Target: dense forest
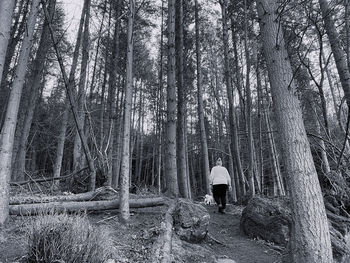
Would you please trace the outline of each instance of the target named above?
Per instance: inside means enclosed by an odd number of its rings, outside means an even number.
[[[291,199],[292,223],[290,246],[293,255],[290,262],[332,262],[331,240],[327,217],[329,210],[334,217],[350,222],[350,172],[349,168],[350,148],[350,0],[255,0],[190,0],[91,0],[71,1],[81,5],[81,15],[72,21],[67,20],[68,4],[58,0],[0,0],[0,225],[5,224],[10,214],[10,197],[22,192],[53,194],[67,192],[77,194],[94,191],[101,187],[110,187],[119,192],[120,216],[127,223],[130,219],[130,194],[149,192],[161,196],[199,200],[211,192],[209,176],[217,158],[221,158],[231,177],[232,190],[228,196],[231,203],[246,205],[253,196],[287,196]]]

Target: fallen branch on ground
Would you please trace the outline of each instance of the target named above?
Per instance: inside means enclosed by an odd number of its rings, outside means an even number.
[[[30,183],[34,183],[47,182],[61,180],[69,178],[82,172],[88,169],[88,167],[86,167],[78,171],[65,176],[57,177],[56,178],[52,177],[48,178],[44,178],[33,180],[33,179],[25,181],[15,182],[10,182],[10,185],[13,186],[19,186],[24,185]]]
[[[213,237],[210,233],[209,235],[209,231],[207,234],[207,238],[221,245],[226,246],[227,246],[227,245]]]
[[[49,211],[61,212],[66,211],[66,212],[87,211],[98,211],[112,209],[118,209],[120,204],[120,200],[112,200],[108,201],[98,201],[76,202],[55,202],[35,204],[10,205],[10,215],[32,215],[41,214],[45,213]],[[131,208],[139,208],[157,206],[164,205],[166,200],[161,197],[156,197],[154,198],[130,199],[129,204]]]

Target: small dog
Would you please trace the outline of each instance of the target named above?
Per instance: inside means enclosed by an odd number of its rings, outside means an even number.
[[[204,200],[204,204],[207,205],[215,205],[215,202],[213,196],[206,194]]]

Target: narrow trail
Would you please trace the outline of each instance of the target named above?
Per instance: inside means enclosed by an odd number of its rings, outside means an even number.
[[[206,207],[210,214],[211,218],[209,228],[209,235],[224,244],[224,245],[218,243],[214,241],[209,243],[207,242],[204,246],[209,246],[212,251],[215,252],[216,256],[220,258],[232,259],[238,263],[277,263],[281,262],[282,255],[278,252],[267,245],[266,242],[252,239],[240,233],[239,225],[240,223],[240,211],[237,211],[237,207],[229,205],[226,210],[226,214],[219,214],[216,206],[206,206]]]
[[[230,205],[226,208],[227,214],[218,214],[216,206],[205,206],[210,214],[209,237],[199,244],[191,244],[186,242],[182,242],[177,251],[181,256],[182,259],[174,262],[193,263],[212,263],[216,262],[225,263],[224,259],[229,259],[233,260],[237,263],[280,263],[282,257],[280,253],[274,250],[263,241],[251,239],[240,233],[239,226],[242,207]],[[166,207],[158,207],[135,209],[132,214],[130,225],[126,226],[122,226],[117,218],[119,212],[112,210],[101,213],[90,214],[89,219],[93,225],[106,225],[111,229],[115,244],[118,249],[118,256],[115,262],[153,262],[152,247],[155,240],[158,236],[159,227],[165,213]],[[29,218],[23,217],[11,217],[7,228],[0,231],[0,263],[12,262],[16,262],[24,256],[26,252],[26,240],[24,232],[25,227],[29,222]]]

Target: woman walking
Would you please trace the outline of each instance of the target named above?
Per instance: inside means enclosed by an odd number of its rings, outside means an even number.
[[[210,178],[210,185],[212,189],[214,199],[218,206],[218,212],[221,213],[225,213],[224,210],[226,207],[226,193],[227,189],[232,190],[231,183],[231,179],[229,174],[226,168],[222,166],[222,162],[221,158],[218,158],[216,162],[216,166],[213,167],[211,171]]]

